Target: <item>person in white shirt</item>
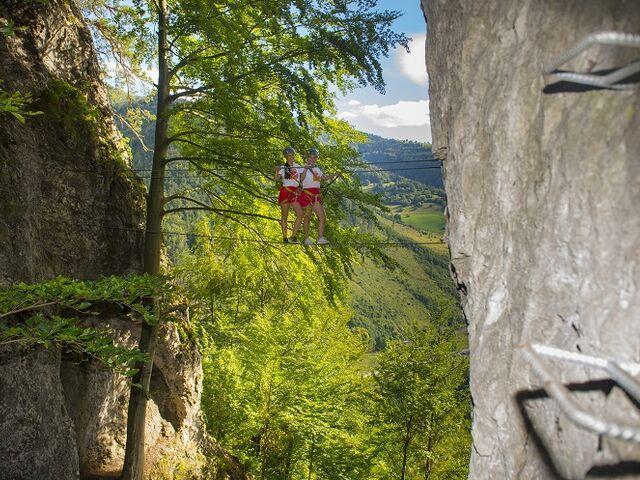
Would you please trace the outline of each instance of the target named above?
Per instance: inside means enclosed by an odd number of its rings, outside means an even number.
[[[309,236],[309,226],[312,212],[316,214],[318,221],[318,238],[316,243],[320,245],[328,244],[328,240],[324,236],[324,232],[326,221],[326,215],[322,201],[322,197],[320,188],[322,180],[330,180],[339,177],[339,173],[326,175],[322,171],[316,164],[319,154],[318,149],[312,148],[308,151],[307,162],[303,169],[301,174],[302,192],[299,199],[300,205],[306,209],[304,220],[305,245],[312,245],[313,242]]]
[[[289,146],[284,149],[283,154],[286,160],[285,165],[277,166],[275,172],[275,181],[282,180],[282,185],[279,192],[278,201],[281,208],[281,221],[280,221],[284,243],[298,243],[297,236],[303,217],[303,211],[299,199],[301,191],[299,179],[302,171],[302,167],[295,163],[295,150]],[[291,206],[294,210],[296,215],[291,237],[288,237],[288,216]]]

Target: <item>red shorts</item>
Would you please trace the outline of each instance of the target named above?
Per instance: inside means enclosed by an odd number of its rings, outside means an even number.
[[[319,188],[306,188],[308,189],[303,189],[300,195],[299,202],[302,207],[306,207],[310,205],[313,205],[317,203],[322,203],[322,196]]]
[[[282,186],[279,193],[278,200],[278,204],[283,204],[298,203],[300,194],[296,187],[288,187]]]

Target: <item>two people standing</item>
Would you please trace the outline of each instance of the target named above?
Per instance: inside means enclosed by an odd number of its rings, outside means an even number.
[[[318,220],[318,238],[316,244],[325,245],[330,242],[323,236],[326,223],[326,214],[322,203],[321,182],[337,178],[339,173],[326,175],[316,164],[319,154],[318,149],[312,148],[308,151],[306,163],[303,167],[295,162],[295,151],[291,146],[284,149],[283,154],[287,161],[285,165],[276,168],[275,181],[282,180],[278,201],[281,207],[281,226],[284,243],[298,243],[297,237],[302,221],[303,225],[306,245],[314,245],[313,241],[309,236],[309,230],[311,215],[315,214]],[[288,214],[292,207],[296,215],[291,237],[288,236]]]

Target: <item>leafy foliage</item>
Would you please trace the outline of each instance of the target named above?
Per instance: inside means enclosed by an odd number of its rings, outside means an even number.
[[[377,401],[376,417],[381,420],[377,433],[384,460],[379,466],[383,478],[418,478],[441,479],[467,478],[466,462],[469,455],[469,429],[470,399],[467,387],[468,371],[468,360],[459,354],[461,343],[451,329],[439,328],[431,324],[408,332],[405,339],[391,343],[386,351],[380,355],[378,368],[375,374]],[[458,442],[458,449],[450,448]]]
[[[334,110],[331,84],[345,90],[355,85],[369,83],[382,91],[383,84],[379,59],[397,44],[406,46],[407,39],[389,28],[399,13],[375,9],[375,1],[328,2],[272,0],[254,3],[237,0],[230,2],[181,0],[169,2],[168,34],[170,47],[169,63],[170,107],[164,115],[169,121],[167,166],[176,173],[168,172],[165,178],[166,209],[170,212],[196,212],[188,218],[193,222],[204,211],[240,219],[255,211],[275,210],[270,190],[273,165],[281,162],[282,147],[290,143],[301,151],[321,143],[322,166],[329,170],[342,170],[355,159],[357,154],[352,145],[364,138],[345,123],[330,117]],[[104,51],[128,63],[127,71],[134,72],[155,57],[154,44],[145,39],[154,33],[149,27],[153,9],[144,2],[122,2],[115,0],[87,0],[81,3],[93,24],[96,38]],[[369,206],[380,206],[376,196],[363,191],[357,178],[348,178],[334,186],[336,194],[329,197],[330,207],[339,215],[331,225],[343,218],[356,215],[373,218]],[[118,107],[120,120],[137,133],[130,133],[133,152],[153,143],[154,118],[136,122],[128,112],[132,109],[138,121],[144,109],[122,97]],[[357,249],[357,236],[352,231],[336,229],[331,233],[335,238],[340,259],[335,265],[346,265]],[[143,148],[135,166],[150,169],[151,154]],[[165,214],[165,225],[180,230],[180,223]]]
[[[349,329],[347,323],[349,312],[339,299],[344,296],[344,281],[334,278],[321,289],[317,288],[319,278],[324,278],[322,252],[311,258],[298,246],[283,250],[266,248],[259,244],[244,245],[241,249],[232,242],[218,241],[213,244],[201,243],[198,251],[183,258],[176,270],[183,289],[192,295],[192,317],[198,326],[197,336],[201,341],[206,379],[202,402],[211,433],[263,478],[305,478],[309,469],[335,471],[352,468],[354,462],[362,461],[362,452],[352,446],[362,440],[357,438],[357,406],[363,392],[360,362],[366,346],[366,337]],[[334,465],[337,448],[349,451],[352,458],[347,466]],[[310,468],[307,458],[312,448],[313,464]],[[231,223],[222,228],[239,229]],[[322,478],[342,478],[337,474]]]
[[[328,276],[332,281],[319,288],[323,274],[323,250],[309,257],[300,246],[267,247],[263,244],[222,239],[209,242],[200,240],[191,252],[183,254],[174,268],[176,280],[189,296],[196,337],[201,346],[205,376],[202,403],[210,433],[227,449],[237,455],[255,476],[262,479],[317,479],[330,478],[375,479],[398,478],[393,460],[398,448],[392,418],[381,424],[381,412],[390,400],[388,391],[376,386],[387,375],[377,367],[374,377],[365,358],[370,339],[365,329],[349,327],[350,311],[343,301],[347,297],[345,277]],[[440,363],[432,369],[419,372],[431,384],[438,382],[442,371],[453,364],[452,356],[462,360],[447,386],[461,389],[460,398],[464,398],[466,362],[456,354],[460,343],[451,335],[432,328],[422,353],[434,348],[443,353],[429,357]],[[465,478],[462,470],[455,472],[448,465],[466,454],[468,444],[461,440],[460,454],[434,458],[434,467],[453,474],[448,478]],[[216,228],[232,238],[243,230],[234,221],[216,223]],[[394,363],[398,376],[410,375],[414,364],[409,364],[401,372],[404,355]],[[464,420],[468,414],[468,403],[461,402],[451,405]],[[453,431],[444,429],[440,445],[453,439]],[[431,321],[446,323],[451,312],[443,310],[441,317]],[[410,339],[411,327],[394,334]],[[412,466],[422,459],[417,453],[410,458]],[[200,232],[206,235],[209,224],[202,222]],[[405,343],[392,343],[392,352]]]
[[[4,20],[0,21],[0,34],[4,35],[8,37],[13,36],[15,33],[15,23],[12,18],[7,20]]]
[[[28,110],[29,105],[34,101],[29,93],[24,94],[18,91],[10,93],[2,88],[0,88],[0,115],[10,115],[23,124],[26,123],[27,117],[43,114],[40,111]],[[11,19],[0,21],[0,34],[9,37],[15,35],[15,22]],[[0,79],[0,84],[3,82]]]
[[[116,346],[109,332],[82,326],[82,319],[100,316],[107,305],[115,305],[129,315],[147,322],[156,322],[156,315],[152,308],[143,302],[143,298],[155,296],[171,290],[163,279],[146,275],[122,278],[114,276],[94,281],[81,281],[58,277],[46,282],[34,284],[17,283],[0,291],[0,345],[16,344],[26,348],[38,346],[49,348],[55,345],[66,350],[97,358],[109,367],[128,376],[135,374],[134,364],[147,358],[139,349]]]
[[[28,109],[33,100],[30,94],[22,94],[21,92],[17,91],[10,93],[1,88],[0,89],[0,115],[10,115],[23,124],[26,122],[27,117],[34,116],[42,114],[42,112]]]
[[[36,313],[17,325],[9,326],[4,322],[0,322],[0,346],[16,344],[22,347],[31,347],[40,346],[47,349],[56,346],[65,350],[97,359],[111,369],[128,377],[132,376],[137,372],[133,367],[136,361],[145,361],[147,357],[137,349],[126,348],[115,345],[109,333],[99,331],[93,328],[84,328],[79,325],[79,319]]]
[[[362,252],[382,263],[393,263],[372,233],[379,224],[375,207],[383,207],[380,197],[363,187],[360,177],[348,177],[334,185],[326,200],[331,217],[327,233],[334,245],[328,250],[272,244],[267,240],[280,237],[270,177],[285,145],[291,144],[301,151],[318,146],[325,171],[341,171],[358,163],[355,145],[365,137],[334,117],[332,85],[344,92],[356,85],[370,84],[382,92],[384,87],[379,60],[398,44],[406,46],[407,38],[390,30],[398,13],[378,10],[374,0],[268,0],[259,2],[202,0],[141,1],[86,0],[82,3],[94,25],[99,45],[114,53],[127,72],[134,75],[155,62],[159,65],[157,116],[130,115],[128,98],[120,116],[132,131],[132,147],[154,129],[153,169],[164,181],[150,182],[150,210],[154,227],[181,233],[182,240],[168,243],[173,273],[190,302],[205,369],[203,404],[210,432],[260,479],[389,478],[396,442],[380,442],[374,426],[388,396],[384,389],[376,390],[365,354],[369,339],[364,329],[350,328],[346,280]],[[149,169],[152,155],[144,148],[136,166]],[[395,431],[394,419],[389,417],[379,431]],[[157,21],[160,42],[152,41]]]

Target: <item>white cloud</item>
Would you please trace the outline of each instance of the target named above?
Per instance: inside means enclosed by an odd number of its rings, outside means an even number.
[[[377,104],[372,104],[368,105],[354,100],[347,102],[348,108],[339,113],[339,118],[352,122],[357,121],[362,122],[366,122],[389,128],[404,126],[426,126],[429,122],[429,100],[413,101],[401,101],[394,104],[381,106]]]
[[[340,109],[338,117],[347,121],[359,130],[391,138],[406,139],[422,141],[431,141],[429,114],[429,100],[413,101],[401,101],[390,105],[364,104],[356,100],[349,100],[345,107]]]
[[[428,83],[428,77],[425,62],[425,52],[426,34],[418,34],[413,36],[413,39],[410,44],[410,52],[406,52],[403,48],[398,50],[397,62],[399,63],[400,69],[405,76],[414,83],[421,86],[427,87]]]

